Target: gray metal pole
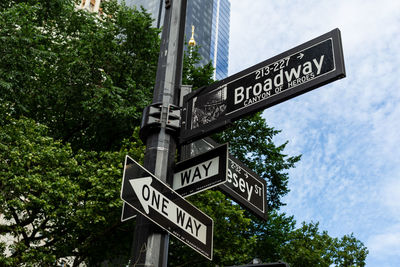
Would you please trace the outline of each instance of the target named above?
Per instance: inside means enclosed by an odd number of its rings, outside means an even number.
[[[170,184],[176,149],[176,145],[175,138],[166,129],[168,108],[169,104],[178,105],[179,99],[179,91],[182,79],[184,32],[187,0],[165,0],[165,14],[157,73],[153,99],[153,104],[158,103],[162,103],[161,118],[161,127],[154,131],[148,133],[146,141],[146,152],[144,162],[144,167],[148,170],[154,173],[155,176]],[[132,258],[130,266],[167,266],[169,235],[161,229],[139,214],[136,220],[136,225],[132,249]]]

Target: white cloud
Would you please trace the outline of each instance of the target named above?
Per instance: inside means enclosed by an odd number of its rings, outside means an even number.
[[[366,244],[368,247],[371,255],[370,256],[374,258],[379,262],[381,260],[386,260],[391,258],[397,260],[397,262],[400,262],[399,258],[400,252],[400,224],[393,226],[388,229],[381,229],[381,233],[371,236]],[[395,266],[394,264],[389,266]],[[380,265],[383,266],[385,265]]]
[[[382,190],[381,197],[382,195],[381,201],[381,205],[382,205],[387,208],[386,210],[390,211],[390,212],[393,216],[398,218],[400,222],[400,193],[399,195],[400,189],[400,176],[398,168],[397,171],[394,176],[392,180],[387,182],[384,186]]]

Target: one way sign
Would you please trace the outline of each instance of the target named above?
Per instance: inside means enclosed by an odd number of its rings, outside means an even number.
[[[183,161],[176,164],[174,171],[173,184],[173,189],[182,196],[186,197],[219,185],[225,183],[227,176],[228,154],[228,145],[224,144],[197,156]]]
[[[213,236],[213,220],[184,199],[167,185],[157,178],[151,173],[128,156],[126,155],[124,172],[121,191],[121,199],[149,219],[191,247],[210,260],[212,260]]]

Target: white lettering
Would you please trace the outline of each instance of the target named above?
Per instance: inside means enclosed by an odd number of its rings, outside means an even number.
[[[277,86],[281,86],[283,83],[283,69],[281,69],[279,73],[279,74],[274,77],[274,85]]]
[[[262,92],[262,84],[260,83],[258,83],[254,85],[253,92],[254,95],[257,96]]]
[[[263,89],[264,91],[268,91],[272,89],[273,88],[272,83],[272,79],[269,78],[264,81],[264,85]]]
[[[174,174],[173,184],[172,188],[176,190],[188,185],[196,183],[202,180],[218,174],[219,172],[219,157],[216,157],[209,160],[200,163],[187,169],[181,171]]]
[[[322,55],[319,62],[316,61],[316,59],[313,59],[313,62],[317,68],[317,75],[319,75],[321,71],[322,65],[324,59],[324,55]]]
[[[229,168],[228,170],[227,181],[230,183],[232,183],[232,172]]]
[[[239,87],[234,90],[234,103],[235,105],[243,101],[244,100],[244,96],[243,91],[244,93],[244,87]]]
[[[233,175],[234,182],[233,183],[234,187],[238,187],[237,175],[235,172]]]
[[[250,201],[253,189],[253,185],[252,187],[251,185],[249,189],[249,184],[250,183],[246,182],[246,186],[248,194],[248,196],[247,200]]]
[[[299,78],[301,70],[301,66],[300,64],[297,68],[297,72],[295,68],[292,68],[289,73],[286,71],[285,70],[285,75],[288,82],[289,82],[294,78],[292,77]]]
[[[303,75],[306,75],[312,72],[312,66],[311,62],[308,61],[304,63],[303,66]]]
[[[245,192],[245,182],[241,177],[239,180],[239,189],[243,192]]]
[[[250,98],[249,97],[249,92],[252,88],[252,86],[250,86],[246,88],[246,99]]]

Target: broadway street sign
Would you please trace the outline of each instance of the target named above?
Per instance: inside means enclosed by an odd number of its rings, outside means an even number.
[[[167,185],[157,178],[151,173],[128,156],[126,156],[124,172],[121,191],[121,199],[136,210],[155,223],[210,260],[212,260],[213,240],[213,220],[184,199]]]
[[[268,219],[267,218],[266,187],[266,181],[258,176],[257,174],[252,171],[240,161],[231,155],[228,155],[228,169],[225,183],[220,185],[218,189],[232,198],[233,200],[253,214],[264,220]],[[219,145],[212,138],[205,138],[192,143],[186,146],[184,153],[185,157],[193,157],[198,154],[212,149]]]
[[[201,138],[228,126],[231,122],[294,97],[341,78],[345,77],[345,69],[340,34],[340,30],[336,29],[276,56],[209,86],[201,88],[189,94],[184,97],[183,120],[180,137],[180,143],[186,143]]]
[[[208,151],[204,153],[188,159],[181,162],[177,163],[174,169],[173,185],[173,189],[182,196],[185,197],[219,185],[225,182],[227,178],[228,145],[225,144]]]

